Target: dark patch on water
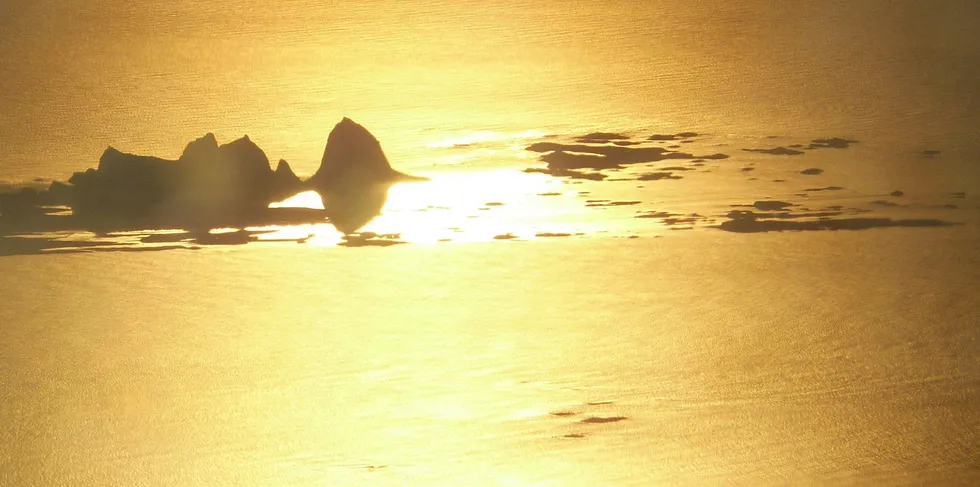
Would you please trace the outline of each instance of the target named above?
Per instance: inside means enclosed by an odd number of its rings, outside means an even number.
[[[788,231],[853,230],[893,227],[933,227],[957,225],[957,223],[934,219],[904,219],[876,218],[836,218],[843,214],[840,206],[829,207],[823,211],[807,211],[795,213],[773,206],[769,212],[757,212],[741,210],[732,210],[725,216],[730,219],[716,226],[716,228],[730,232],[743,233],[754,233]],[[866,212],[869,210],[853,209],[855,213]]]
[[[574,139],[579,142],[596,143],[603,143],[613,141],[620,141],[629,139],[630,137],[619,133],[605,132],[595,132],[577,137]]]
[[[621,416],[602,417],[598,416],[591,416],[578,422],[585,424],[602,424],[618,422],[623,421],[628,419],[627,417]]]
[[[883,206],[893,207],[904,206],[890,201],[884,200],[875,200],[870,202],[870,204],[874,205]]]
[[[643,174],[637,177],[636,180],[641,181],[671,180],[684,179],[680,176],[676,176],[670,172],[652,172]]]
[[[800,151],[780,146],[775,148],[767,149],[758,149],[750,148],[742,149],[743,151],[763,153],[773,155],[786,155],[791,156],[804,155],[805,152]]]
[[[597,202],[588,203],[584,206],[589,207],[604,207],[627,206],[635,205],[641,203],[641,201],[595,201]]]
[[[682,139],[688,139],[699,136],[699,134],[694,132],[681,132],[674,134],[654,134],[650,136],[647,140],[654,141],[670,141]]]
[[[731,232],[742,233],[752,233],[790,231],[850,230],[861,230],[873,228],[902,227],[936,227],[956,225],[955,223],[932,219],[918,219],[896,220],[885,218],[851,218],[849,219],[835,219],[815,221],[784,221],[740,219],[724,222],[718,226],[719,229]]]
[[[843,187],[835,186],[826,186],[828,187],[816,188],[812,188],[804,189],[805,192],[811,192],[832,191],[837,191],[845,189]]]
[[[793,204],[788,202],[781,201],[765,200],[761,200],[753,203],[752,206],[753,207],[760,210],[766,211],[781,210],[793,206]]]
[[[822,149],[826,148],[841,149],[846,149],[852,144],[858,143],[859,141],[837,137],[830,138],[814,139],[807,147],[807,149]]]
[[[379,234],[372,232],[362,232],[355,234],[349,234],[342,237],[343,241],[338,244],[339,246],[350,247],[386,247],[408,243],[400,239],[400,234]]]
[[[528,168],[523,171],[526,173],[540,173],[550,175],[554,177],[560,177],[583,180],[600,181],[606,179],[607,175],[595,172],[591,173],[587,173],[573,170],[555,170],[539,168]]]
[[[552,412],[548,413],[552,416],[559,417],[569,417],[578,415],[578,413],[569,411],[554,411],[556,412]]]

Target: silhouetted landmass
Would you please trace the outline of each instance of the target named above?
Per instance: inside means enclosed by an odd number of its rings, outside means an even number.
[[[330,133],[319,170],[308,182],[301,182],[286,161],[280,160],[274,172],[265,153],[247,137],[222,145],[210,133],[188,144],[180,157],[174,160],[123,153],[111,147],[103,153],[96,168],[74,173],[66,183],[55,181],[45,191],[28,188],[12,194],[0,194],[0,234],[73,230],[113,231],[179,228],[192,230],[201,235],[209,235],[206,230],[215,228],[323,222],[327,219],[344,233],[352,233],[381,212],[391,184],[424,179],[404,174],[392,169],[377,140],[366,129],[345,117]],[[314,189],[323,197],[325,210],[293,208],[268,208],[269,204],[283,200],[308,188]],[[235,236],[206,237],[233,244]]]
[[[319,193],[323,199],[325,210],[330,221],[337,229],[346,234],[352,233],[380,214],[387,198],[388,191],[393,183],[409,181],[420,181],[426,179],[394,171],[376,138],[362,126],[345,117],[333,129],[329,135],[319,169],[306,185]]]
[[[790,155],[788,156],[804,155],[805,152],[792,149],[780,146],[775,148],[767,149],[760,149],[750,148],[742,149],[743,151],[763,153],[773,155]]]
[[[937,156],[942,152],[938,150],[922,150],[922,155],[929,157]]]
[[[278,171],[273,171],[265,154],[247,136],[220,147],[212,133],[190,143],[177,161],[122,153],[110,147],[102,156],[97,169],[75,173],[69,180],[72,186],[71,205],[74,216],[88,226],[99,228],[127,228],[131,227],[160,228],[175,226],[186,228],[212,228],[220,226],[239,226],[264,215],[270,203],[281,200],[299,191],[300,183],[286,163],[281,162]]]
[[[800,171],[800,174],[807,175],[819,175],[825,172],[821,169],[817,168],[809,168],[804,170]]]
[[[904,196],[904,192],[899,190],[897,190],[890,193],[890,196],[895,197],[900,197]]]

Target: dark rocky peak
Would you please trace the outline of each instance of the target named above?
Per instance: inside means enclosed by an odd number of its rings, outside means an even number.
[[[218,150],[224,162],[235,167],[233,169],[244,172],[249,175],[256,177],[272,176],[272,171],[269,160],[264,151],[248,138],[248,135],[227,144],[220,146]]]
[[[204,162],[215,159],[218,153],[218,146],[217,141],[213,133],[207,133],[206,135],[193,141],[188,144],[179,159],[182,162]]]
[[[86,174],[89,178],[95,177],[104,182],[117,182],[121,183],[133,179],[143,180],[165,178],[165,173],[172,170],[171,165],[172,161],[150,156],[139,156],[121,152],[112,147],[108,147],[99,160],[98,170],[93,174]]]
[[[402,181],[423,179],[404,174],[392,169],[377,139],[364,127],[345,117],[330,132],[319,169],[309,182],[315,188],[327,190],[339,186],[361,185],[371,183],[391,183]]]
[[[277,177],[291,180],[293,179],[298,180],[298,177],[292,169],[288,162],[282,159],[278,163],[276,168],[275,173]]]

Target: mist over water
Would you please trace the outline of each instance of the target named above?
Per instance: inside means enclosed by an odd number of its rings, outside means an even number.
[[[284,158],[304,182],[318,171],[330,128],[348,116],[375,136],[392,169],[432,179],[365,192],[326,174],[308,191],[271,206],[303,218],[224,228],[162,228],[139,218],[124,228],[18,227],[0,199],[0,485],[406,485],[917,484],[974,485],[980,476],[980,335],[980,261],[980,3],[972,1],[665,1],[528,2],[513,0],[431,2],[155,1],[133,3],[0,1],[0,191],[47,185],[97,165],[105,148],[172,159],[207,132],[223,144],[247,135],[273,162]],[[338,219],[336,209],[350,205],[351,222]]]

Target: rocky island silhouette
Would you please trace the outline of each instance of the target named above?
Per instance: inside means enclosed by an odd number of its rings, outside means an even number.
[[[65,182],[55,181],[45,190],[25,188],[16,193],[0,194],[0,234],[72,230],[114,231],[129,230],[180,229],[203,233],[216,228],[243,228],[249,226],[330,222],[341,232],[350,235],[382,212],[390,186],[398,182],[425,180],[393,170],[377,139],[364,127],[345,117],[330,132],[319,169],[310,179],[303,182],[283,159],[273,171],[264,151],[246,136],[221,146],[211,133],[189,143],[177,160],[123,153],[110,146],[102,155],[97,168],[75,173]],[[269,208],[270,204],[308,190],[316,191],[323,200],[324,210],[301,208]]]

